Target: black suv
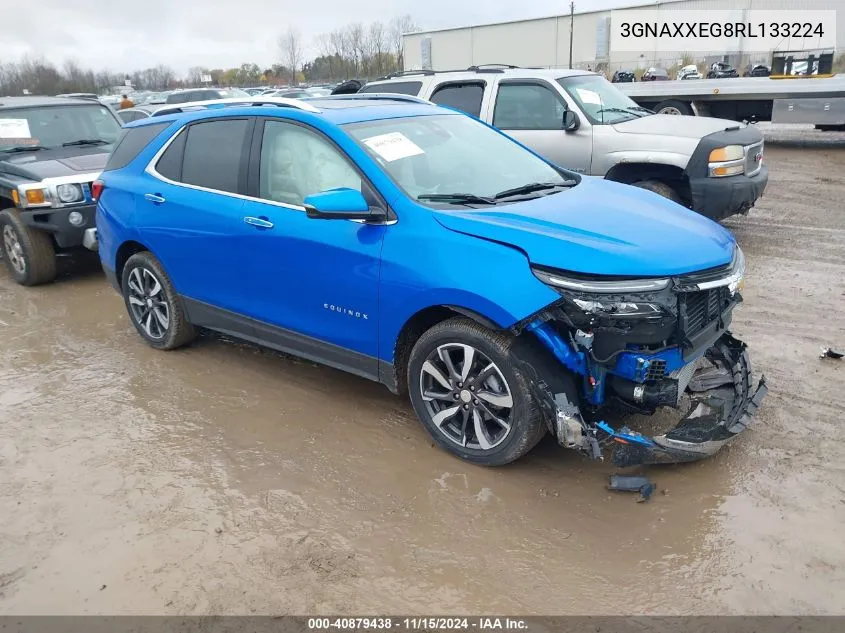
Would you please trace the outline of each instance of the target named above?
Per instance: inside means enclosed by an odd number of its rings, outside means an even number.
[[[52,281],[56,274],[55,253],[85,246],[96,249],[95,212],[96,205],[92,191],[92,182],[97,178],[121,132],[120,122],[109,108],[97,102],[85,99],[48,97],[1,97],[0,102],[0,232],[0,253],[11,275],[19,284],[32,286]]]

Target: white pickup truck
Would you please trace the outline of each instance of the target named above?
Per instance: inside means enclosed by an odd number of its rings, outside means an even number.
[[[655,191],[715,220],[748,211],[764,191],[769,173],[763,162],[763,136],[754,127],[724,119],[656,114],[631,100],[599,74],[577,70],[474,67],[466,71],[408,71],[366,84],[359,93],[397,93],[420,97],[442,105],[454,107],[487,122],[562,167]]]

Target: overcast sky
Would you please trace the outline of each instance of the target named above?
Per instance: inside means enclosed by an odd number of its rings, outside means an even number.
[[[251,61],[265,67],[279,60],[277,37],[291,24],[300,28],[308,59],[316,54],[311,45],[315,36],[352,22],[388,21],[395,15],[410,14],[422,28],[438,28],[534,17],[568,12],[567,0],[532,0],[526,3],[507,0],[140,0],[32,0],[28,2],[4,2],[3,60],[17,59],[26,54],[47,59],[58,64],[71,57],[88,68],[130,71],[165,63],[182,75],[191,66],[230,67]],[[600,9],[628,4],[625,0],[576,0],[576,10]]]

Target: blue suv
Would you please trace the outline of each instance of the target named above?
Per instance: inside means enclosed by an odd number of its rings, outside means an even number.
[[[134,327],[151,346],[169,351],[190,342],[198,328],[208,328],[379,381],[396,394],[407,394],[417,415],[439,445],[473,464],[502,465],[521,457],[549,432],[564,446],[598,458],[612,444],[616,464],[689,461],[711,454],[747,427],[766,390],[764,379],[754,386],[745,346],[728,332],[744,275],[744,257],[730,233],[715,223],[651,192],[576,174],[553,165],[495,129],[467,115],[413,97],[369,94],[294,100],[276,98],[192,104],[128,125],[94,190],[98,198],[97,233],[103,266],[114,287],[122,294]],[[626,412],[651,414],[663,406],[679,409],[677,426],[653,437],[610,425],[602,415],[610,403]]]

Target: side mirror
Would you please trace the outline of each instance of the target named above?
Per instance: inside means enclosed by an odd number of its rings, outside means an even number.
[[[574,111],[568,109],[564,111],[562,124],[562,128],[564,131],[571,132],[577,130],[580,125],[580,120],[578,114]]]
[[[304,206],[308,217],[314,219],[350,219],[367,220],[378,216],[378,211],[370,209],[368,204],[361,192],[350,188],[338,188],[310,195],[304,198]]]

